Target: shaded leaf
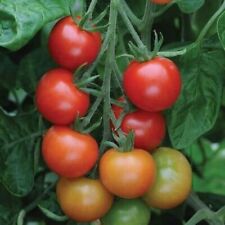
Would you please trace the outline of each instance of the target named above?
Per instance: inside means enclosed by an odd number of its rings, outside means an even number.
[[[217,118],[221,102],[223,83],[223,79],[225,71],[224,63],[225,59],[225,53],[221,50],[211,50],[204,48],[201,44],[190,47],[184,56],[181,57],[179,62],[180,68],[183,78],[183,89],[180,97],[177,102],[167,115],[167,121],[170,138],[174,147],[179,148],[184,148],[191,145],[196,139],[212,128]]]

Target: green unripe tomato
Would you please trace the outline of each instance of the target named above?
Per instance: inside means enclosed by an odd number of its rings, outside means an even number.
[[[116,201],[115,201],[112,207],[108,212],[102,219],[102,225],[148,225],[149,223],[151,214],[150,209],[145,202],[141,199],[120,199]]]

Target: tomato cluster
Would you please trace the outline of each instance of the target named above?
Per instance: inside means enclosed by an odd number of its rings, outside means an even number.
[[[156,57],[144,62],[132,61],[124,72],[123,85],[126,96],[118,100],[126,105],[128,98],[136,107],[135,111],[126,112],[125,108],[113,104],[112,108],[116,121],[124,114],[119,129],[127,135],[130,131],[134,131],[134,147],[130,149],[111,148],[100,156],[97,141],[91,135],[72,128],[74,121],[87,114],[90,104],[90,95],[79,89],[74,80],[74,71],[83,65],[92,63],[96,59],[101,47],[101,36],[99,32],[91,32],[79,27],[71,17],[65,17],[57,22],[49,35],[49,51],[52,57],[60,66],[45,73],[37,86],[35,99],[37,108],[44,118],[53,124],[43,137],[42,148],[42,154],[45,162],[52,171],[59,175],[56,191],[58,201],[61,208],[68,217],[79,222],[87,222],[100,219],[103,225],[124,225],[128,224],[147,225],[150,219],[150,207],[165,209],[177,206],[187,198],[191,187],[191,167],[183,154],[176,150],[168,148],[157,148],[163,141],[166,130],[166,121],[163,115],[162,111],[172,106],[178,98],[181,88],[181,82],[179,70],[171,60],[161,57]],[[88,173],[96,166],[99,170],[99,178],[93,179],[88,177]],[[112,124],[114,134],[120,136],[115,129],[115,124]],[[114,195],[120,198],[114,200]]]

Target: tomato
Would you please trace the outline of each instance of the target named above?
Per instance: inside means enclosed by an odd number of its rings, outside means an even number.
[[[150,1],[156,4],[166,4],[171,2],[173,0],[152,0]]]
[[[174,149],[163,147],[157,150],[153,155],[157,167],[157,171],[156,180],[153,186],[147,192],[144,197],[145,200],[150,206],[162,209],[169,209],[177,206],[183,202],[188,196],[190,192],[192,183],[192,170],[190,164],[182,153]]]
[[[145,202],[140,199],[120,199],[116,201],[115,201],[112,207],[108,212],[101,220],[103,224],[104,225],[148,225],[149,223],[151,214],[150,209]]]
[[[129,134],[129,131],[133,130],[134,132],[134,147],[136,148],[140,148],[146,150],[150,150],[148,151],[155,149],[162,141],[165,135],[165,120],[162,114],[158,112],[148,112],[141,110],[136,110],[135,112],[131,112],[126,114],[122,120],[121,125],[121,130],[125,133]],[[119,117],[123,110],[121,107],[113,105],[112,108],[116,118],[120,118]]]
[[[115,149],[110,149],[104,153],[100,161],[99,166],[100,178],[102,182],[109,191],[116,195],[120,197],[129,199],[138,197],[143,195],[149,188],[153,184],[156,172],[155,165],[154,161],[151,155],[147,152],[143,150],[139,149],[134,149],[129,152],[120,152]]]
[[[75,120],[77,116],[84,116],[88,110],[90,102],[90,98],[88,94],[81,91],[73,84],[73,76],[71,72],[64,69],[58,68],[49,71],[43,75],[37,87],[36,92],[36,105],[39,111],[43,116],[45,118],[54,124],[61,125],[67,125],[71,123]]]
[[[58,64],[67,69],[74,70],[83,64],[87,63],[88,64],[92,63],[96,58],[100,50],[101,46],[101,36],[99,32],[90,32],[79,27],[74,21],[70,15],[58,21],[52,30],[50,34],[48,43],[49,51],[52,57]]]
[[[79,178],[74,178],[72,179],[62,178],[58,181],[56,191],[58,201],[64,213],[69,217],[74,220],[81,222],[87,222],[95,220],[104,216],[107,211],[111,208],[113,201],[113,195],[107,191],[105,187],[101,183],[99,180],[92,179],[83,177]]]
[[[180,93],[181,87],[181,79],[179,71],[176,65],[170,60],[166,58],[160,57],[155,58],[145,62],[140,62],[134,61],[130,63],[124,73],[123,82],[123,86],[126,94],[133,104],[137,106],[137,107],[146,111],[161,111],[166,109],[170,107],[174,104],[178,97]]]
[[[97,160],[98,156],[98,145],[94,138],[87,134],[82,134],[64,126],[52,126],[43,137],[42,149],[42,153],[45,161],[49,168],[53,171],[62,176],[71,178],[76,177],[82,176],[91,170],[91,169],[95,164]]]

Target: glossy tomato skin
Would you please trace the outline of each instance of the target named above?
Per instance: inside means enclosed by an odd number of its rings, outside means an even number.
[[[159,112],[148,112],[141,110],[137,109],[136,111],[128,113],[124,116],[121,122],[121,126],[120,127],[123,132],[128,134],[132,129],[134,132],[134,147],[146,150],[151,151],[158,147],[164,138],[165,136],[166,126],[166,122],[163,115]],[[112,105],[112,109],[116,119],[118,119],[122,112],[123,112],[123,108],[116,105]],[[119,97],[118,101],[123,102],[125,101],[123,97]]]
[[[63,211],[67,216],[76,221],[81,222],[87,222],[95,220],[100,218],[105,215],[106,212],[111,208],[113,201],[113,195],[109,192],[106,189],[99,180],[92,179],[83,177],[79,178],[71,179],[64,178],[60,178],[57,184],[56,192],[58,201]]]
[[[160,147],[153,155],[153,157],[156,163],[157,171],[156,179],[154,185],[145,193],[144,199],[150,206],[161,209],[168,209],[173,208],[177,206],[183,202],[188,196],[191,190],[192,182],[192,170],[190,164],[182,153],[174,149],[164,147]]]
[[[52,57],[58,64],[67,69],[74,70],[80,66],[85,63],[89,64],[93,62],[97,56],[100,50],[101,46],[101,36],[99,32],[91,32],[81,29],[73,20],[71,16],[68,16],[58,21],[51,31],[49,38],[48,45],[49,51]]]
[[[176,65],[170,60],[166,58],[161,57],[157,57],[153,59],[145,62],[140,62],[134,61],[130,63],[124,73],[123,82],[123,86],[126,94],[133,104],[139,108],[146,111],[161,111],[166,109],[170,107],[174,104],[178,97],[180,93],[181,89],[181,77],[178,69]]]
[[[149,188],[154,182],[156,170],[154,161],[151,155],[147,152],[143,150],[139,149],[134,149],[129,152],[120,152],[115,149],[110,149],[104,153],[100,161],[99,166],[100,178],[105,187],[112,193],[120,197],[128,199],[139,197],[143,195]]]
[[[163,139],[165,135],[165,120],[161,113],[155,112],[148,112],[140,110],[137,110],[137,111],[129,113],[124,117],[121,124],[121,128],[125,133],[129,133],[129,131],[133,130],[134,132],[134,147],[139,148],[150,151],[154,150],[157,146],[159,146]]]
[[[156,4],[167,4],[171,2],[173,0],[149,0],[152,2]]]
[[[56,125],[67,125],[71,123],[75,120],[77,116],[84,116],[88,110],[90,102],[90,98],[88,94],[81,91],[73,84],[73,76],[71,72],[65,69],[58,68],[49,71],[43,75],[37,87],[35,99],[37,108],[44,118]]]
[[[95,164],[97,160],[98,156],[98,145],[94,138],[87,134],[82,134],[73,130],[68,127],[64,126],[52,126],[43,137],[42,148],[42,154],[45,161],[48,167],[53,171],[62,176],[70,178],[79,177],[84,175],[90,171]]]
[[[148,225],[150,221],[150,218],[151,214],[150,209],[145,203],[145,202],[140,199],[120,199],[115,201],[112,207],[108,212],[101,220],[103,225]]]

